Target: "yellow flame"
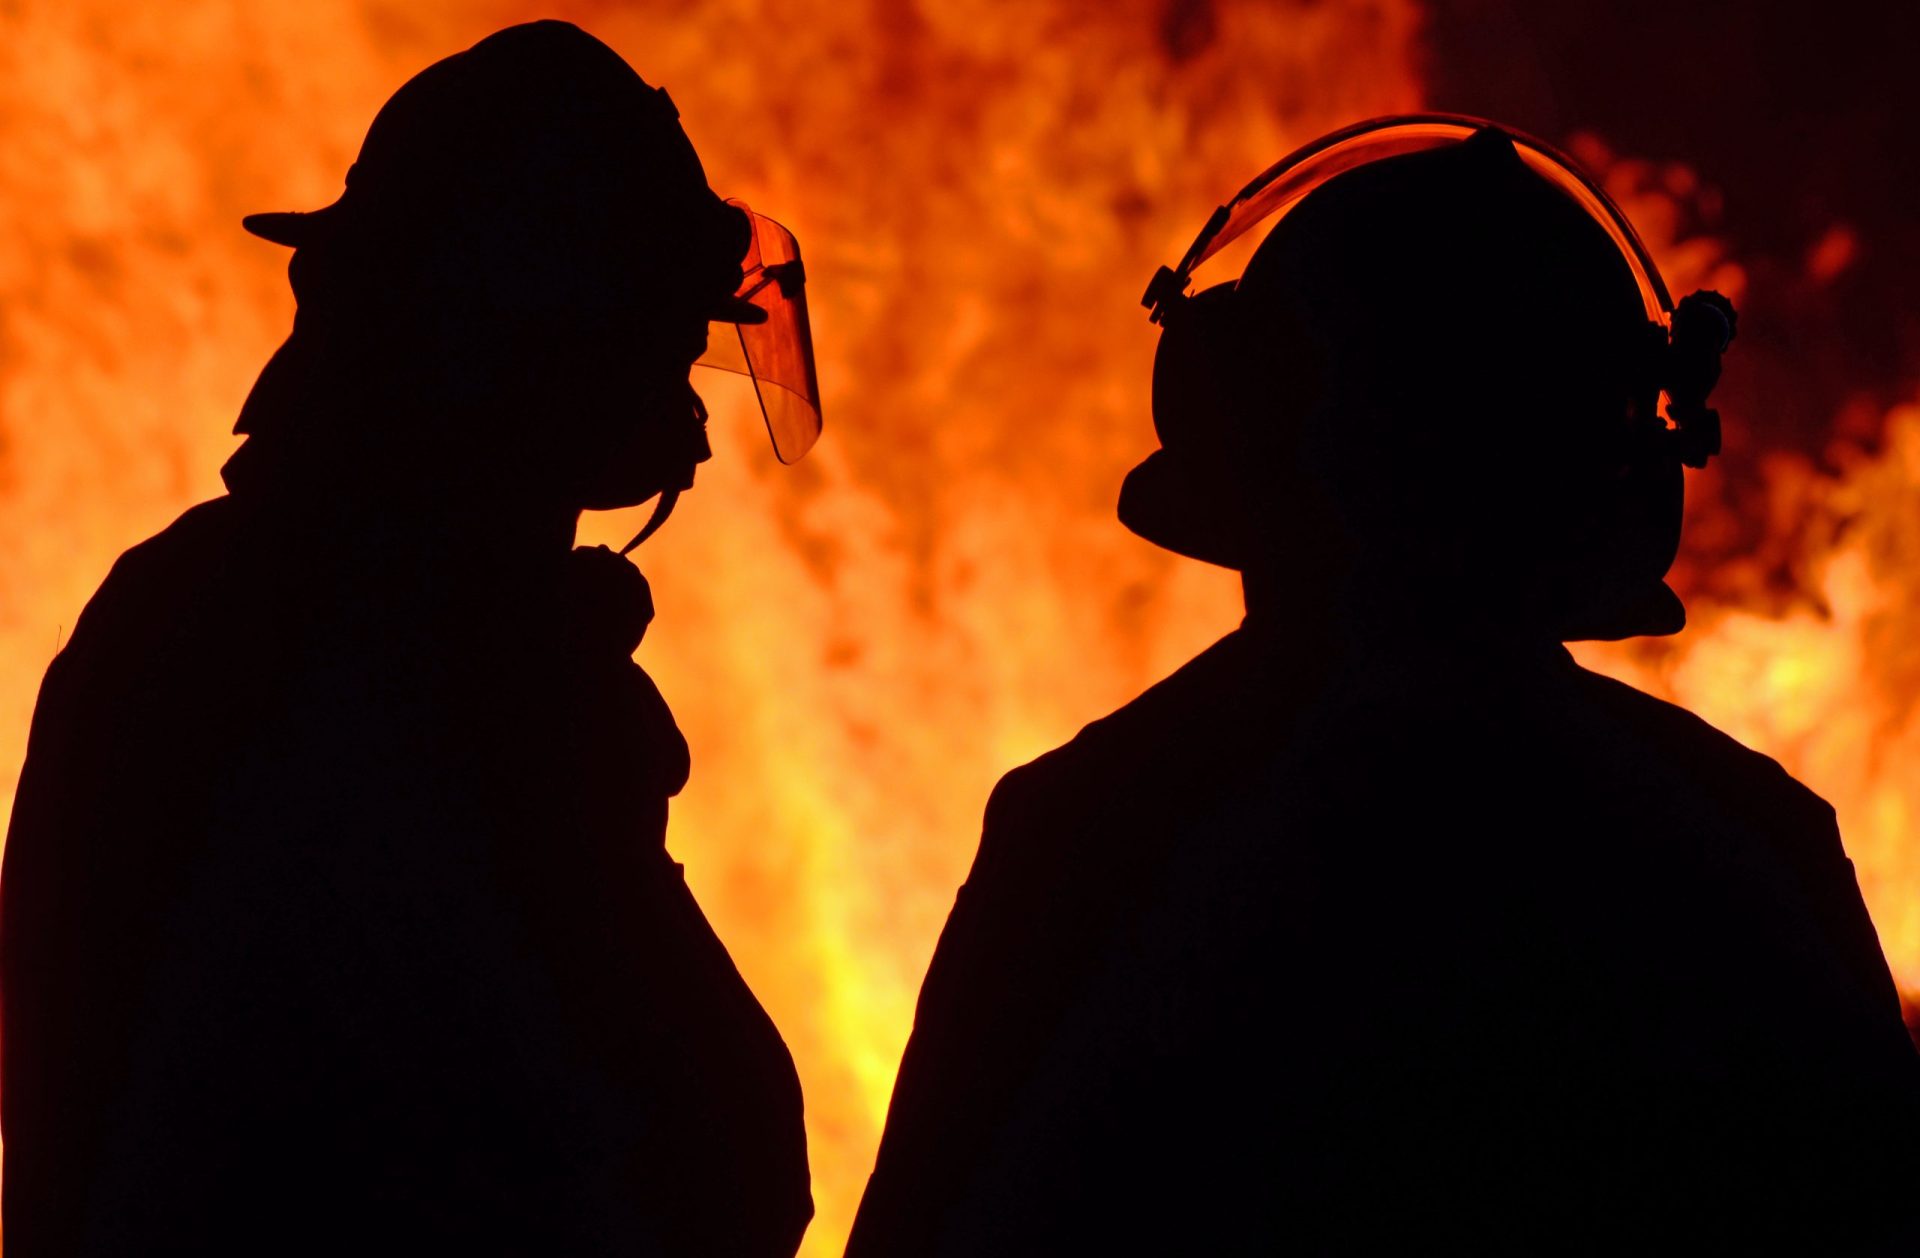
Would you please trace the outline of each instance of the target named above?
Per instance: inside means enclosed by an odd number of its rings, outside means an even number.
[[[39,673],[115,554],[213,493],[240,399],[291,319],[282,252],[241,234],[241,214],[329,202],[374,110],[408,74],[508,22],[541,15],[578,19],[674,95],[716,187],[788,222],[806,248],[829,430],[804,465],[775,466],[745,390],[708,380],[719,454],[668,530],[642,552],[662,613],[643,651],[695,749],[694,779],[674,811],[671,843],[705,909],[792,1046],[806,1090],[818,1213],[804,1252],[839,1253],[869,1165],[924,964],[975,844],[980,810],[995,777],[1128,698],[1233,624],[1240,604],[1231,575],[1171,559],[1123,533],[1111,512],[1121,472],[1152,445],[1145,393],[1154,335],[1136,301],[1155,265],[1172,260],[1215,204],[1281,153],[1336,124],[1420,106],[1412,0],[1229,6],[1141,0],[788,5],[730,0],[642,12],[603,2],[535,8],[515,0],[130,6],[98,1],[15,5],[0,13],[0,184],[13,211],[0,246],[0,762],[18,765]],[[1920,571],[1920,407],[1893,415],[1884,452],[1825,477],[1781,463],[1778,528],[1802,540],[1811,599],[1770,614],[1693,600],[1694,627],[1675,644],[1584,650],[1582,656],[1691,707],[1782,762],[1835,802],[1885,944],[1905,987],[1920,991],[1920,725],[1915,583]],[[1702,283],[1738,292],[1741,276],[1711,239],[1676,240],[1672,209],[1690,190],[1681,174],[1618,163],[1594,150],[1679,291]],[[597,520],[582,540],[622,541],[632,521]]]
[[[1914,838],[1920,815],[1920,539],[1920,405],[1908,405],[1889,414],[1877,454],[1845,457],[1838,473],[1818,474],[1800,460],[1776,459],[1768,468],[1795,532],[1788,536],[1807,589],[1790,606],[1772,613],[1758,612],[1705,596],[1691,600],[1689,630],[1670,644],[1641,643],[1581,648],[1584,661],[1691,709],[1747,744],[1768,752],[1837,808],[1844,840],[1896,980],[1911,1003],[1920,990],[1920,845]]]
[[[668,530],[642,553],[662,614],[641,655],[679,714],[695,752],[694,780],[675,808],[671,844],[709,916],[792,1045],[806,1090],[818,1212],[805,1252],[838,1253],[867,1172],[925,960],[975,844],[980,810],[996,776],[1129,697],[1235,622],[1239,600],[1230,576],[1172,560],[1121,532],[1111,514],[1121,472],[1153,444],[1144,395],[1154,335],[1136,301],[1154,267],[1174,257],[1213,206],[1277,155],[1338,123],[1417,105],[1411,0],[1241,6],[1093,0],[785,5],[759,0],[648,7],[506,0],[302,6],[239,0],[153,7],[95,1],[12,5],[0,14],[0,185],[13,212],[0,244],[0,761],[17,766],[40,671],[116,553],[214,493],[238,403],[291,319],[282,252],[240,233],[241,214],[328,203],[379,103],[413,71],[509,22],[542,15],[577,19],[674,95],[716,188],[776,215],[798,232],[808,257],[829,433],[801,468],[775,467],[742,391],[711,383],[719,454]],[[590,523],[585,541],[618,540],[631,521]]]

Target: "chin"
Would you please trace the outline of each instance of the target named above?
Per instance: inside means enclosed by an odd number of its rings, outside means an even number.
[[[669,490],[691,488],[694,478],[694,470],[690,467],[680,476],[663,476],[657,473],[618,481],[604,481],[587,486],[582,496],[582,509],[594,511],[615,510],[637,506]]]

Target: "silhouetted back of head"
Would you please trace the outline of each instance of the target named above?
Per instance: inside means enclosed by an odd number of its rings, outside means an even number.
[[[1384,158],[1331,177],[1277,222],[1234,289],[1200,294],[1190,304],[1231,306],[1209,322],[1205,364],[1157,363],[1155,417],[1168,453],[1199,467],[1241,509],[1234,527],[1250,534],[1236,563],[1256,579],[1298,584],[1300,598],[1324,597],[1330,585],[1357,582],[1439,620],[1470,617],[1550,636],[1573,609],[1602,597],[1599,585],[1657,585],[1670,553],[1653,572],[1611,573],[1606,517],[1626,452],[1629,415],[1648,398],[1648,312],[1637,276],[1608,231],[1585,208],[1522,161],[1508,138],[1490,127],[1459,143]],[[1205,374],[1204,396],[1183,398]]]
[[[1585,466],[1580,456],[1616,431],[1633,387],[1647,320],[1636,278],[1607,232],[1567,195],[1523,164],[1504,136],[1486,130],[1458,145],[1383,160],[1332,179],[1283,220],[1251,261],[1239,286],[1249,311],[1270,310],[1308,329],[1327,413],[1314,441],[1364,532],[1479,523],[1484,509],[1565,493],[1567,476]]]

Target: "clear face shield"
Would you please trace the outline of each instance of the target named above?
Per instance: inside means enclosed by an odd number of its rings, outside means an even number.
[[[696,364],[750,377],[776,454],[782,463],[792,464],[805,455],[821,434],[822,418],[805,287],[806,277],[797,241],[788,229],[737,200],[727,202],[746,216],[751,228],[749,248],[741,263],[744,277],[733,298],[741,317],[729,327],[715,329],[707,351]]]
[[[806,277],[797,241],[791,231],[736,199],[726,202],[746,217],[750,230],[748,249],[741,261],[742,279],[725,312],[717,316],[707,350],[694,364],[746,376],[751,380],[776,456],[784,464],[794,464],[812,448],[822,431],[822,413],[805,287]],[[619,553],[627,554],[657,531],[672,511],[680,491],[663,492],[649,521]],[[695,392],[692,401],[704,421],[705,409]]]

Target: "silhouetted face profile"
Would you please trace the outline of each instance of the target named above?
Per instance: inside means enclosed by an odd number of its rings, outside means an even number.
[[[563,23],[537,23],[508,29],[421,72],[376,117],[338,203],[311,214],[255,215],[251,230],[297,249],[290,271],[299,305],[294,336],[262,377],[239,430],[269,435],[278,424],[311,429],[296,445],[329,448],[349,478],[376,464],[381,480],[444,499],[574,510],[622,507],[688,484],[709,450],[688,370],[705,349],[710,320],[753,320],[758,312],[734,297],[749,239],[748,217],[713,194],[666,94],[648,86],[611,48]]]

